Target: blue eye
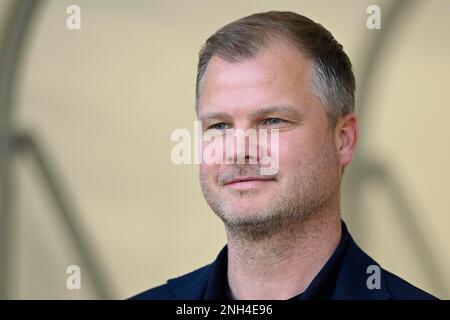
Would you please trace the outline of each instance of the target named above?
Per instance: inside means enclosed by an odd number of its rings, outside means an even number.
[[[219,130],[223,130],[227,129],[228,125],[224,123],[218,123],[213,125],[209,128]]]
[[[265,123],[269,125],[277,125],[282,123],[286,121],[283,120],[278,118],[269,118],[265,120]]]

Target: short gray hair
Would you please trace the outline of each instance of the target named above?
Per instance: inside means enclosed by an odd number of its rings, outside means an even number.
[[[208,38],[200,51],[199,57],[196,86],[196,110],[198,111],[204,73],[211,58],[215,55],[230,62],[237,62],[257,56],[272,42],[278,40],[286,41],[292,44],[313,61],[313,82],[311,88],[313,94],[320,98],[327,111],[331,125],[335,125],[338,117],[354,111],[355,78],[352,69],[352,65],[341,44],[336,41],[331,33],[321,25],[308,18],[293,12],[271,11],[251,15],[230,23],[221,28]]]

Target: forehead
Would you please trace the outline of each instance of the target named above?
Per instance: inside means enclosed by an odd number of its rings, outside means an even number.
[[[312,61],[304,56],[300,51],[289,46],[280,44],[269,46],[260,55],[238,62],[230,62],[217,56],[212,57],[204,74],[202,92],[199,101],[199,114],[208,111],[242,112],[251,111],[255,108],[264,107],[268,105],[307,105],[313,97],[311,93]]]

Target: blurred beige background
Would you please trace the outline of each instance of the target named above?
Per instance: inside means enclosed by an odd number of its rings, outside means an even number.
[[[375,3],[381,7],[382,19],[395,1],[346,0],[342,1],[282,0],[209,1],[117,0],[47,0],[38,11],[28,42],[15,99],[15,126],[34,132],[46,151],[79,211],[79,218],[91,237],[93,249],[111,288],[110,297],[123,299],[211,262],[225,243],[223,226],[204,202],[197,182],[197,166],[175,166],[170,159],[170,152],[175,143],[170,141],[170,133],[177,128],[193,130],[194,110],[194,90],[198,50],[207,37],[222,25],[251,13],[272,10],[292,10],[307,16],[327,27],[343,45],[353,62],[357,79],[361,79],[372,41],[378,31],[366,29],[367,6]],[[380,161],[394,173],[409,205],[414,209],[410,216],[401,216],[392,201],[390,189],[377,182],[367,182],[358,187],[361,206],[357,213],[348,213],[356,200],[349,182],[358,181],[354,170],[346,171],[343,216],[357,242],[385,268],[441,298],[450,298],[450,250],[450,202],[450,175],[448,75],[450,70],[450,2],[445,0],[421,1],[392,32],[390,41],[377,70],[367,103],[368,117],[361,124],[361,143],[367,155]],[[61,220],[29,159],[21,156],[14,163],[14,217],[12,229],[8,299],[63,299],[100,298]],[[81,265],[82,290],[66,290],[66,267],[73,264]],[[75,31],[66,29],[66,8],[72,4],[80,5],[82,29]],[[3,24],[11,1],[2,0],[0,15]],[[418,247],[414,241],[418,230],[425,236],[425,247]],[[409,221],[418,228],[411,230]]]

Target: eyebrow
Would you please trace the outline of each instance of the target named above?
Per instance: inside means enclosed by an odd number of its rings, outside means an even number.
[[[271,106],[264,108],[258,109],[251,112],[250,115],[253,118],[261,117],[267,115],[276,113],[280,113],[292,116],[299,116],[300,114],[298,110],[292,106],[288,105],[277,105],[279,106],[274,105],[276,106]]]
[[[281,113],[292,116],[300,116],[300,112],[292,106],[288,105],[271,106],[263,108],[258,109],[250,112],[249,115],[252,118],[256,118],[276,113]],[[207,119],[228,118],[232,118],[231,114],[224,112],[208,112],[199,116],[199,120],[202,121]]]
[[[231,115],[225,112],[208,112],[204,114],[203,114],[198,117],[198,120],[203,121],[203,120],[221,118],[231,118]]]

